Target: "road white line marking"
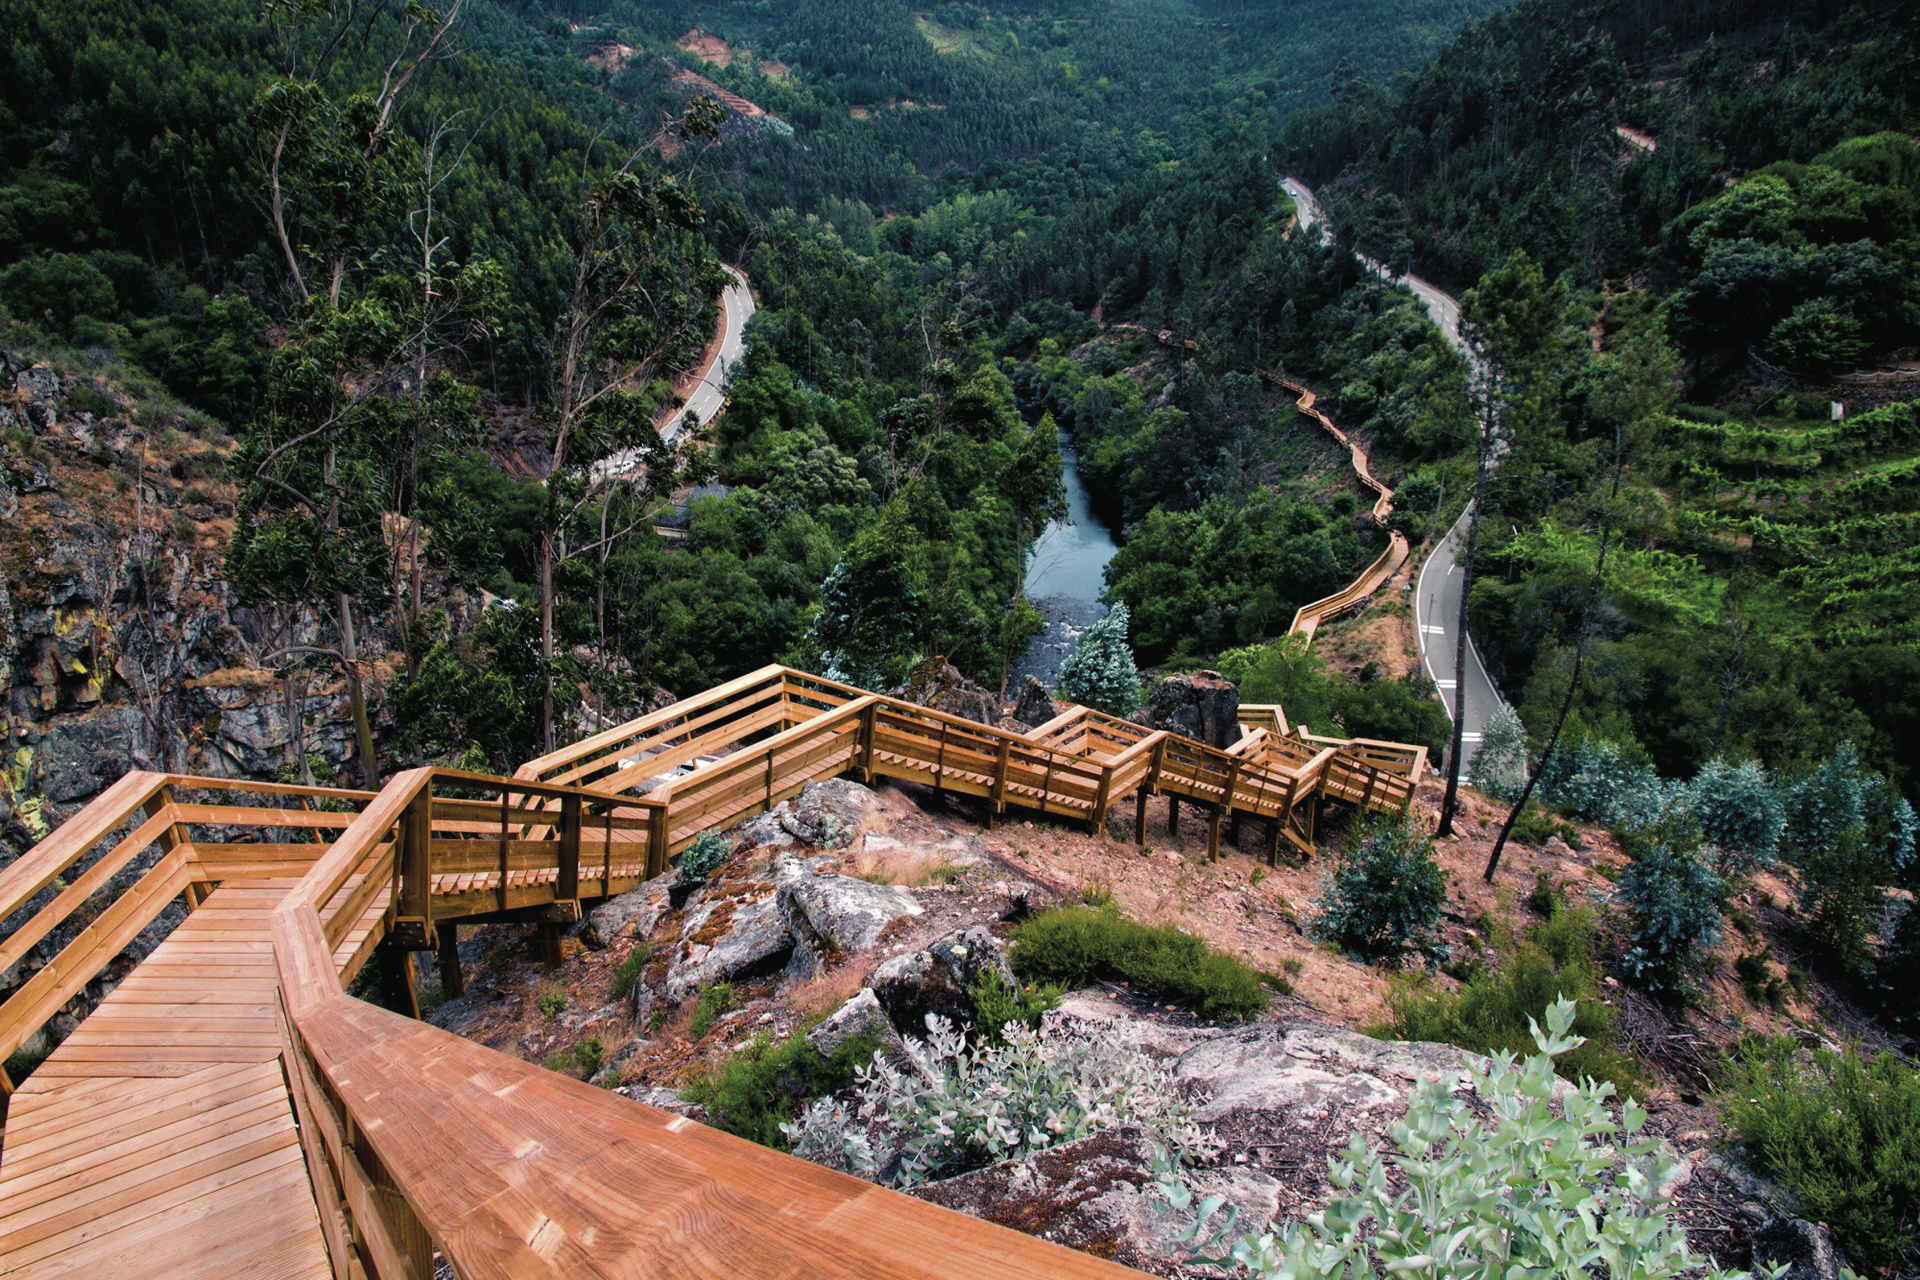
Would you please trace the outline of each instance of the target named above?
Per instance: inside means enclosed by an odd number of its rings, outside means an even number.
[[[1421,629],[1425,633],[1442,635],[1446,634],[1446,630],[1444,626],[1436,624],[1422,624]]]
[[[1465,732],[1461,735],[1463,742],[1478,742],[1482,740],[1482,734],[1475,732]]]
[[[1446,680],[1439,680],[1435,681],[1437,687],[1441,689],[1452,689],[1456,687],[1456,681],[1450,679]]]

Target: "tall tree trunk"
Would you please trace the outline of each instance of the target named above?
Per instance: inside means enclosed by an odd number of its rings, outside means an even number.
[[[377,764],[364,690],[360,676],[351,598],[343,591],[337,598],[342,659],[348,680],[349,696],[364,784],[368,790],[377,789],[379,784]]]
[[[553,669],[554,648],[553,534],[550,527],[542,527],[540,542],[540,607],[541,651],[543,662],[542,729],[543,751],[548,754],[555,750]]]
[[[1617,499],[1624,459],[1624,429],[1616,427],[1616,462],[1609,505],[1604,517],[1594,571],[1588,596],[1583,607],[1573,666],[1567,689],[1539,761],[1507,816],[1490,854],[1483,876],[1484,882],[1492,882],[1511,832],[1527,805],[1556,748],[1577,691],[1592,629],[1592,615],[1602,583],[1613,521],[1612,501]]]
[[[1437,835],[1448,836],[1453,835],[1453,821],[1457,807],[1459,782],[1463,769],[1465,677],[1470,603],[1478,529],[1482,512],[1485,482],[1490,460],[1490,447],[1483,437],[1476,477],[1474,495],[1469,509],[1468,528],[1464,559],[1461,564],[1463,575],[1455,635],[1454,710],[1447,785]]]

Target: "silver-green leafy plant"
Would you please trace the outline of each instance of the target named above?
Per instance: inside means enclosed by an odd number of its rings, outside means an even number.
[[[1518,798],[1527,780],[1528,753],[1525,727],[1511,707],[1503,703],[1495,709],[1485,727],[1482,741],[1468,762],[1468,783],[1499,800],[1510,802]]]
[[[1004,1043],[969,1046],[964,1032],[936,1014],[927,1016],[927,1040],[905,1039],[903,1067],[881,1052],[855,1077],[859,1117],[872,1122],[889,1155],[879,1159],[864,1135],[855,1135],[847,1108],[831,1099],[815,1101],[794,1124],[782,1126],[794,1153],[864,1177],[881,1167],[892,1186],[911,1186],[985,1164],[1022,1157],[1108,1128],[1138,1125],[1153,1142],[1183,1158],[1207,1156],[1219,1148],[1216,1138],[1193,1120],[1193,1104],[1181,1096],[1170,1077],[1143,1053],[1123,1043],[1070,1033],[1041,1036],[1020,1022],[1008,1022],[1003,1029]]]
[[[1678,1170],[1653,1141],[1637,1140],[1647,1113],[1629,1098],[1617,1122],[1606,1107],[1614,1086],[1591,1080],[1567,1092],[1555,1110],[1553,1057],[1579,1047],[1582,1038],[1570,1036],[1575,1003],[1562,997],[1547,1010],[1548,1033],[1529,1023],[1541,1052],[1520,1063],[1503,1051],[1464,1077],[1492,1113],[1491,1123],[1476,1117],[1456,1075],[1432,1074],[1417,1086],[1405,1118],[1391,1128],[1392,1151],[1373,1150],[1355,1133],[1343,1155],[1329,1158],[1329,1179],[1341,1193],[1327,1208],[1281,1230],[1232,1239],[1238,1215],[1230,1212],[1221,1228],[1207,1230],[1223,1199],[1209,1195],[1197,1207],[1196,1222],[1182,1235],[1200,1261],[1244,1268],[1259,1280],[1371,1280],[1378,1272],[1402,1280],[1586,1280],[1603,1274],[1611,1280],[1664,1280],[1698,1270],[1708,1280],[1750,1280],[1746,1273],[1726,1273],[1688,1249],[1684,1233],[1671,1217],[1669,1186]],[[1176,1211],[1190,1208],[1194,1194],[1176,1178],[1171,1161],[1162,1161],[1158,1187]]]

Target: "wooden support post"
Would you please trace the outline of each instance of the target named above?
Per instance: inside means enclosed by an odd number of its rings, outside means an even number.
[[[1281,838],[1281,825],[1286,819],[1287,815],[1283,813],[1268,821],[1266,835],[1266,863],[1272,867],[1277,867],[1278,863]]]
[[[996,818],[1005,812],[1005,796],[1009,781],[1010,767],[1011,741],[1007,739],[1001,739],[997,755],[991,797],[992,811]]]
[[[670,842],[669,809],[665,804],[651,811],[648,831],[647,854],[647,877],[651,879],[665,873],[669,866]]]
[[[397,917],[418,919],[424,923],[431,919],[431,786],[429,782],[408,805],[401,820],[400,884],[395,913]]]
[[[1112,784],[1112,768],[1107,766],[1102,772],[1091,818],[1091,833],[1097,836],[1104,832],[1110,801],[1110,791]]]
[[[611,869],[613,838],[613,818],[616,805],[611,802],[604,804],[605,827],[604,831],[602,879],[600,897],[605,898],[611,897]]]
[[[392,1011],[417,1020],[420,1016],[415,981],[415,971],[411,952],[399,944],[398,939],[390,935],[377,944],[376,957],[383,1003]]]
[[[498,839],[499,877],[497,889],[497,906],[500,911],[508,910],[509,848],[510,838],[509,815],[510,811],[507,790],[503,787],[501,793],[500,827]]]
[[[859,743],[859,753],[860,767],[865,784],[871,785],[875,779],[873,748],[878,702],[867,704],[862,713]]]
[[[1168,831],[1170,836],[1178,836],[1180,799],[1175,795],[1168,795]]]
[[[1209,862],[1217,862],[1219,856],[1221,817],[1220,809],[1214,808],[1209,811],[1207,825],[1207,848]]]
[[[1148,792],[1147,786],[1143,783],[1136,792],[1136,843],[1144,848],[1146,841],[1146,827]]]
[[[1242,827],[1242,812],[1234,811],[1231,816],[1230,824],[1227,838],[1230,846],[1236,848],[1240,846]]]
[[[546,971],[551,972],[557,969],[563,962],[561,943],[561,926],[556,923],[542,921],[537,927],[541,952],[541,964]]]
[[[190,835],[185,825],[175,823],[162,831],[158,840],[163,853],[170,853],[176,848],[190,843]],[[174,802],[171,787],[163,787],[143,806],[149,817],[156,816]],[[198,883],[188,883],[183,892],[186,906],[189,913],[196,909],[204,899],[204,893]]]
[[[457,924],[450,920],[438,926],[437,931],[439,945],[437,958],[441,975],[443,997],[448,1000],[456,999],[464,994],[464,979],[458,949]]]
[[[579,869],[583,807],[581,795],[576,793],[565,796],[562,801],[558,875],[555,890],[555,901],[577,900],[579,895]]]

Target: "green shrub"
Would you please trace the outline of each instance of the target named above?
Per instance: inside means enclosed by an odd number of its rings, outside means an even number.
[[[1149,926],[1121,919],[1112,904],[1099,909],[1072,905],[1039,916],[1017,929],[1010,959],[1016,974],[1029,981],[1058,983],[1070,988],[1084,986],[1099,976],[1123,980],[1136,992],[1159,1001],[1192,1001],[1203,1018],[1244,1020],[1266,1008],[1269,998],[1258,973],[1232,956],[1211,950],[1203,940],[1169,926]]]
[[[1530,808],[1516,821],[1509,838],[1523,845],[1537,847],[1543,845],[1550,838],[1558,836],[1571,847],[1579,848],[1579,830],[1570,824],[1555,818],[1544,810],[1536,806]]]
[[[1724,1069],[1718,1103],[1723,1116],[1763,1168],[1799,1196],[1808,1218],[1828,1224],[1838,1245],[1854,1263],[1879,1268],[1894,1262],[1913,1239],[1920,1210],[1920,1077],[1886,1053],[1865,1061],[1853,1049],[1843,1054],[1817,1050],[1807,1059],[1789,1039],[1748,1041]]]
[[[1531,926],[1493,969],[1473,967],[1459,992],[1448,992],[1425,978],[1400,982],[1387,996],[1392,1020],[1373,1031],[1377,1035],[1403,1040],[1442,1041],[1483,1055],[1499,1051],[1520,1053],[1533,1043],[1530,1026],[1562,997],[1575,1002],[1574,1030],[1584,1042],[1556,1059],[1556,1069],[1569,1079],[1604,1079],[1625,1090],[1643,1085],[1631,1059],[1613,1048],[1614,1010],[1599,1000],[1602,976],[1597,957],[1599,929],[1591,908],[1559,909],[1547,923]]]
[[[1914,857],[1917,823],[1912,807],[1886,777],[1863,767],[1851,742],[1842,742],[1825,762],[1789,787],[1785,797],[1786,825],[1781,849],[1800,874],[1812,923],[1810,934],[1828,947],[1845,966],[1856,972],[1870,966],[1872,940],[1886,901],[1886,887],[1896,884]]]
[[[1694,989],[1691,973],[1695,954],[1717,942],[1726,895],[1725,882],[1684,843],[1672,839],[1630,842],[1629,850],[1634,859],[1619,880],[1619,894],[1630,905],[1630,946],[1624,961],[1629,972],[1649,990],[1668,996],[1684,996]]]
[[[543,1017],[552,1017],[563,1011],[567,1006],[569,1000],[563,991],[549,990],[542,993],[537,999],[537,1008]]]
[[[1787,983],[1771,973],[1768,962],[1773,958],[1773,950],[1770,943],[1757,952],[1740,954],[1735,960],[1734,967],[1746,996],[1752,1003],[1769,1007],[1776,1013],[1784,1012],[1787,1001]]]
[[[694,883],[704,881],[725,862],[732,851],[732,842],[716,831],[702,831],[681,856],[678,878],[681,883]]]
[[[621,1000],[629,996],[638,982],[652,953],[652,946],[643,944],[634,948],[613,969],[610,995],[613,1000]]]
[[[853,1081],[856,1068],[870,1060],[878,1044],[871,1037],[855,1037],[841,1044],[829,1059],[816,1052],[800,1032],[776,1047],[763,1034],[737,1051],[709,1076],[681,1090],[684,1095],[706,1108],[713,1126],[774,1149],[786,1150],[789,1142],[779,1126],[795,1119],[810,1100],[846,1089]]]
[[[1456,1088],[1459,1078],[1440,1075],[1417,1084],[1404,1123],[1394,1127],[1394,1149],[1370,1149],[1357,1133],[1328,1166],[1336,1194],[1326,1210],[1276,1231],[1233,1238],[1237,1209],[1217,1229],[1208,1226],[1224,1197],[1203,1200],[1183,1241],[1201,1240],[1194,1253],[1207,1262],[1243,1267],[1253,1280],[1332,1280],[1375,1275],[1429,1277],[1610,1275],[1618,1280],[1671,1280],[1697,1268],[1709,1268],[1703,1280],[1726,1278],[1708,1259],[1691,1255],[1662,1188],[1676,1170],[1652,1141],[1636,1140],[1648,1115],[1629,1102],[1617,1122],[1607,1109],[1613,1086],[1586,1081],[1557,1105],[1550,1100],[1554,1057],[1576,1049],[1580,1040],[1567,1034],[1576,1018],[1572,1001],[1558,1001],[1547,1010],[1548,1031],[1534,1036],[1539,1051],[1519,1066],[1502,1053],[1486,1072],[1469,1071],[1471,1090]],[[1157,1187],[1176,1210],[1186,1210],[1195,1198],[1163,1161]],[[1488,1121],[1476,1114],[1476,1104],[1492,1112]]]
[[[1550,919],[1565,907],[1564,889],[1544,871],[1537,871],[1535,884],[1525,900],[1527,907],[1536,914]]]
[[[689,1026],[689,1034],[697,1041],[705,1036],[718,1018],[736,1007],[736,993],[731,983],[717,982],[703,988]]]
[[[971,989],[976,1011],[974,1029],[977,1036],[993,1044],[1005,1044],[1005,1025],[1015,1023],[1038,1030],[1042,1015],[1059,1006],[1065,988],[1051,983],[1023,988],[1008,987],[996,970],[988,969],[978,984]]]
[[[589,1036],[576,1043],[573,1049],[574,1065],[583,1078],[591,1077],[598,1071],[604,1059],[604,1047],[602,1041],[596,1036]]]
[[[1398,966],[1411,953],[1436,961],[1445,957],[1445,947],[1438,942],[1436,928],[1445,899],[1446,874],[1434,860],[1431,836],[1418,833],[1404,816],[1363,825],[1350,843],[1330,879],[1320,903],[1322,914],[1314,929],[1317,935],[1366,961]]]

